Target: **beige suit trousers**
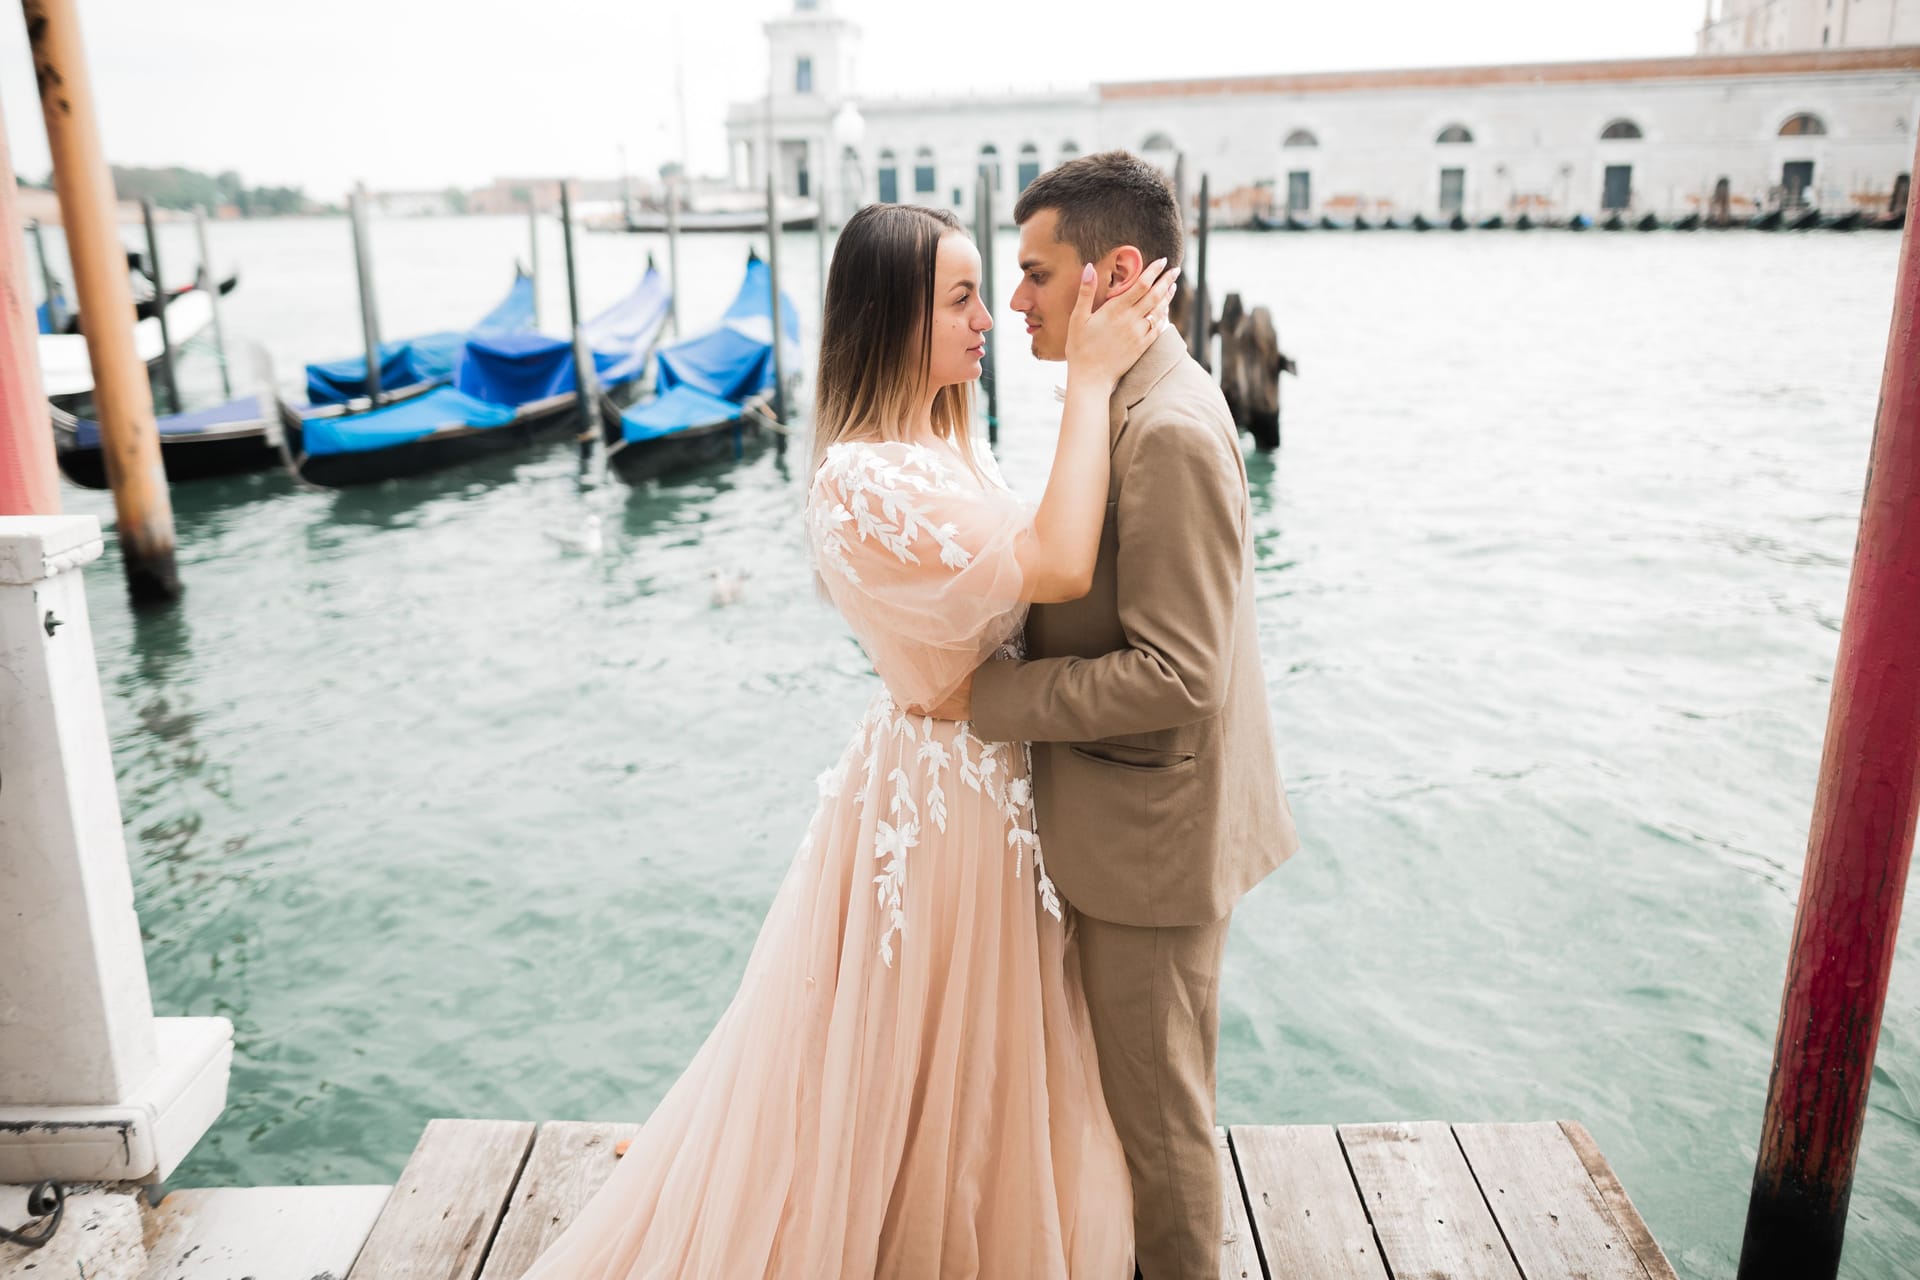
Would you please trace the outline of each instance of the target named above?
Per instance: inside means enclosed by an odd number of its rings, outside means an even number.
[[[1103,1088],[1132,1178],[1138,1268],[1145,1280],[1218,1280],[1221,1252],[1223,1193],[1214,1138],[1214,1112],[1219,1013],[1218,981],[1231,917],[1195,926],[1135,927],[1077,915],[1075,929]]]

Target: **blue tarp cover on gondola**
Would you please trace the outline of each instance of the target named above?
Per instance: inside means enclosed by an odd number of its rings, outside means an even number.
[[[417,399],[369,412],[309,419],[303,424],[305,451],[310,455],[373,451],[411,442],[443,426],[458,424],[476,428],[498,427],[514,420],[517,407],[575,390],[571,345],[567,340],[531,332],[474,336],[465,343],[454,386],[440,388]],[[594,349],[595,367],[603,385],[617,385],[638,375],[667,314],[671,294],[659,273],[651,267],[633,292],[582,327]]]
[[[261,400],[256,394],[237,398],[213,407],[182,414],[161,416],[157,420],[159,435],[164,439],[196,435],[221,426],[262,420]],[[86,448],[100,448],[101,438],[98,423],[80,418],[75,425],[75,445]]]
[[[391,390],[426,382],[446,382],[455,376],[467,340],[471,337],[524,330],[533,324],[533,280],[523,275],[517,276],[507,295],[470,330],[441,332],[380,344],[381,387]],[[307,365],[307,393],[310,404],[339,404],[367,394],[365,356]]]
[[[627,410],[622,416],[623,438],[631,442],[655,439],[693,428],[732,421],[742,415],[742,406],[734,402],[709,395],[683,383],[639,407]]]
[[[570,341],[529,331],[471,338],[454,383],[463,393],[494,404],[522,405],[575,391],[576,381]],[[650,268],[638,286],[628,295],[581,327],[593,355],[596,376],[603,386],[619,386],[642,373],[650,347],[668,312],[669,290],[658,272]]]
[[[312,419],[303,424],[304,449],[308,455],[320,456],[385,448],[412,442],[448,425],[491,427],[505,425],[515,417],[514,408],[482,402],[451,387],[442,387],[398,404],[364,413]]]
[[[767,264],[756,258],[750,262],[745,279],[719,327],[666,348],[657,357],[655,387],[662,395],[683,383],[714,397],[741,402],[773,388],[770,280]],[[800,332],[798,314],[791,299],[782,293],[781,305],[784,334],[796,358]]]

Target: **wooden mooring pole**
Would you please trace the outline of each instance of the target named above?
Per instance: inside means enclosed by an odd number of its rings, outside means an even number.
[[[1904,230],[1892,323],[1836,668],[1759,1149],[1738,1273],[1740,1280],[1824,1280],[1836,1276],[1920,801],[1920,550],[1912,525],[1920,497],[1920,227],[1911,219]]]
[[[47,325],[47,332],[56,334],[63,332],[65,320],[64,300],[59,282],[52,270],[46,251],[43,228],[37,219],[27,225],[33,240],[45,298]]]
[[[992,282],[994,278],[993,239],[995,223],[992,173],[982,170],[977,179],[975,235],[981,259],[981,300],[991,317],[994,309]],[[999,426],[994,334],[990,329],[984,337],[986,346],[982,370],[989,444],[998,444]]]
[[[37,354],[38,325],[34,312],[23,243],[15,236],[0,234],[0,373],[0,479],[0,516],[47,516],[60,514],[59,484],[52,435]],[[0,229],[18,226],[16,188],[4,128],[0,126]]]
[[[193,216],[200,258],[199,287],[206,290],[211,311],[212,323],[224,394],[230,400],[233,394],[230,364],[220,312],[220,290],[218,277],[211,259],[204,208],[196,206]]]
[[[364,346],[366,351],[365,387],[370,401],[376,407],[380,404],[383,394],[379,326],[373,282],[370,240],[367,224],[364,188],[357,187],[350,195],[349,210],[354,248]]]
[[[681,336],[678,314],[681,286],[679,267],[679,176],[677,173],[666,181],[666,216],[669,268],[669,323],[676,340]]]
[[[116,503],[116,530],[130,594],[136,603],[171,601],[182,593],[175,562],[175,531],[148,378],[134,341],[134,308],[117,221],[117,204],[102,147],[75,0],[23,0],[23,9],[54,168],[54,179],[94,381],[94,398],[106,470]]]
[[[576,383],[576,409],[580,455],[584,459],[589,457],[597,434],[598,390],[592,354],[587,344],[581,321],[570,195],[571,181],[563,181],[560,186],[560,199],[569,311],[569,318]]]
[[[178,385],[173,348],[167,316],[167,297],[158,243],[154,201],[148,197],[140,202],[147,246],[147,256],[155,293],[153,307],[161,339],[159,370],[166,392],[166,402],[169,412],[177,414],[183,411]]]
[[[537,202],[530,192],[528,200],[529,242],[530,261],[529,265],[532,288],[532,312],[533,328],[538,329],[540,325],[540,273],[539,232]]]
[[[766,177],[767,226],[769,241],[768,268],[771,303],[771,321],[774,382],[772,407],[776,420],[785,426],[787,419],[783,310],[781,303],[780,268],[781,217],[778,210],[776,175],[770,154]],[[776,450],[784,450],[785,433],[776,431]]]
[[[1200,178],[1196,241],[1197,255],[1197,275],[1193,286],[1190,336],[1193,358],[1204,368],[1212,371],[1212,318],[1207,276],[1210,221],[1209,206],[1210,202],[1209,177],[1203,173]]]

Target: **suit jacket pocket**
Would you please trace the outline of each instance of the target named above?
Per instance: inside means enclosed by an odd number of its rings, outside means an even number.
[[[1069,750],[1076,756],[1101,765],[1153,773],[1162,773],[1192,767],[1196,758],[1194,752],[1162,750],[1109,742],[1097,742],[1082,744],[1070,744]]]

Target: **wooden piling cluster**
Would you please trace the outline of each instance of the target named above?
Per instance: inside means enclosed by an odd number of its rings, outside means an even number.
[[[1281,375],[1298,372],[1296,363],[1282,351],[1270,309],[1262,305],[1247,311],[1237,291],[1227,294],[1217,318],[1213,314],[1209,279],[1210,185],[1207,174],[1200,175],[1194,272],[1183,278],[1174,316],[1196,362],[1213,372],[1213,339],[1220,338],[1219,382],[1237,428],[1252,435],[1257,448],[1269,452],[1280,447]],[[1184,191],[1184,161],[1177,168],[1176,190]]]

